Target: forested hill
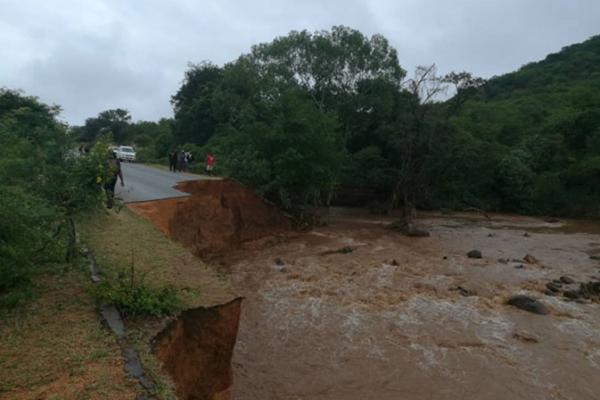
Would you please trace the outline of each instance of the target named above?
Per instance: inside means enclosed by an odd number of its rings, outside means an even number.
[[[456,204],[471,204],[488,209],[533,213],[550,213],[575,216],[600,215],[600,67],[600,36],[596,36],[583,43],[569,46],[558,53],[549,55],[542,61],[527,64],[515,72],[490,79],[452,120],[455,128],[454,145],[447,156],[452,166],[442,174],[433,198],[439,206],[449,199]]]
[[[600,35],[591,38],[583,43],[571,45],[564,48],[559,52],[548,55],[544,60],[527,64],[515,72],[490,79],[488,83],[485,98],[489,100],[530,94],[534,91],[538,93],[548,93],[567,89],[572,85],[590,85],[597,89],[600,84]]]

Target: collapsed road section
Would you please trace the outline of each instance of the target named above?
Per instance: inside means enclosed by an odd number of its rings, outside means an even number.
[[[196,255],[203,256],[238,247],[241,243],[286,231],[290,228],[290,220],[276,207],[268,203],[234,180],[198,180],[178,183],[175,188],[191,195],[187,197],[145,202],[128,204],[133,211],[149,220],[162,232],[173,239],[193,249]]]
[[[185,311],[154,339],[155,354],[163,363],[164,368],[168,371],[177,387],[177,395],[182,399],[226,400],[231,398],[232,375],[231,362],[237,334],[240,314],[241,297],[226,304],[206,308],[202,307]]]
[[[203,258],[240,247],[243,243],[290,230],[290,220],[281,211],[235,181],[229,180],[198,180],[178,183],[176,189],[190,194],[189,196],[153,201],[130,203],[129,208],[149,221],[160,231],[172,239],[191,249],[198,256]],[[154,352],[175,383],[178,397],[182,399],[196,399],[219,400],[231,399],[233,374],[231,364],[239,325],[242,299],[237,298],[224,304],[185,310],[153,339]]]

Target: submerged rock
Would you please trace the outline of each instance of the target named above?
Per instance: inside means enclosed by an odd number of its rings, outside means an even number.
[[[461,286],[457,286],[457,287],[450,289],[451,290],[458,291],[460,295],[464,296],[465,297],[469,297],[477,295],[477,292],[473,290],[465,288]]]
[[[581,296],[581,292],[578,290],[568,290],[563,293],[564,297],[571,299],[579,299]]]
[[[530,264],[538,264],[539,261],[533,256],[529,254],[527,254],[524,258],[523,260],[527,263]]]
[[[513,338],[514,338],[523,342],[530,343],[539,343],[540,339],[536,336],[535,335],[528,332],[522,331],[518,332],[513,333]]]
[[[534,298],[524,295],[513,295],[506,303],[523,310],[540,315],[545,315],[549,313],[547,307]]]
[[[583,297],[587,299],[600,300],[600,282],[593,282],[591,281],[586,283],[582,283],[579,290]]]
[[[481,251],[477,250],[472,250],[467,253],[467,257],[470,258],[477,259],[481,259],[482,257],[482,255]]]
[[[429,237],[430,233],[423,228],[414,225],[414,223],[404,220],[397,220],[388,225],[388,229],[394,230],[403,234],[410,237]]]
[[[553,292],[559,292],[562,287],[563,286],[554,282],[550,282],[546,284],[546,288]]]
[[[409,227],[409,229],[405,232],[404,232],[406,236],[413,237],[429,237],[430,233],[422,229],[414,227]]]
[[[560,282],[567,284],[571,284],[575,283],[575,280],[573,278],[566,276],[562,276],[559,278]]]

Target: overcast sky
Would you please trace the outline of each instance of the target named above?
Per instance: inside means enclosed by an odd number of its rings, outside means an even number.
[[[219,64],[235,59],[256,43],[269,41],[292,30],[320,30],[344,24],[369,34],[382,33],[398,51],[401,65],[409,71],[417,65],[436,63],[441,74],[452,70],[466,70],[485,78],[514,70],[528,62],[538,60],[566,45],[582,41],[600,32],[600,0],[257,0],[77,0],[0,0],[0,87],[18,88],[47,102],[62,105],[62,118],[72,124],[78,124],[106,109],[120,107],[130,110],[134,120],[153,120],[172,115],[169,99],[179,86],[188,63],[209,60]]]

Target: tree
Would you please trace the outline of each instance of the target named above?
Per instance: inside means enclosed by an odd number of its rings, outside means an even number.
[[[37,98],[24,95],[20,92],[0,88],[0,189],[0,306],[15,305],[14,288],[26,285],[32,272],[41,266],[53,262],[62,261],[57,257],[65,251],[68,259],[72,258],[74,250],[73,218],[78,212],[100,206],[102,202],[101,191],[97,179],[102,179],[102,167],[108,151],[107,142],[103,145],[104,155],[94,151],[92,156],[84,158],[76,157],[73,151],[74,143],[65,126],[55,119],[60,108],[40,103]]]
[[[214,134],[217,124],[212,104],[213,98],[223,79],[223,73],[222,69],[209,62],[204,62],[200,64],[190,64],[184,78],[183,83],[177,92],[171,99],[175,117],[173,132],[178,143],[189,143],[204,144]]]
[[[128,130],[131,120],[131,116],[127,110],[118,108],[104,111],[99,113],[97,117],[86,119],[85,124],[82,128],[76,128],[76,132],[80,133],[80,140],[90,143],[94,142],[96,138],[103,134],[111,133],[114,141],[117,143],[125,143],[128,138]]]

